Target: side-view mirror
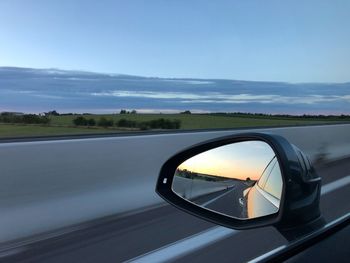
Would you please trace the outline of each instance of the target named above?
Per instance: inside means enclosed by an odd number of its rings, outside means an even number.
[[[196,216],[224,226],[236,229],[247,229],[271,225],[275,227],[289,239],[293,239],[287,233],[296,233],[295,229],[311,224],[321,218],[319,206],[321,179],[315,172],[307,157],[297,148],[282,137],[277,135],[256,133],[247,133],[215,139],[195,145],[178,153],[172,157],[162,166],[155,190],[163,199],[177,207]]]

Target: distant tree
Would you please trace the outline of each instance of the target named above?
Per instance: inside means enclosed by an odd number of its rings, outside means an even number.
[[[173,129],[180,129],[181,125],[181,121],[176,119],[177,120],[173,120]]]
[[[40,116],[40,122],[39,123],[44,124],[48,124],[52,121],[50,119],[44,116]]]
[[[81,116],[76,117],[78,118],[73,119],[73,123],[77,126],[87,126],[88,124],[88,120],[85,118]]]
[[[125,127],[134,128],[138,126],[136,125],[138,125],[136,121],[128,120],[124,118],[120,119],[116,124],[117,126],[121,127]]]
[[[179,129],[181,125],[181,121],[179,120],[172,120],[162,118],[158,119],[149,121],[149,124],[150,128],[155,129]]]
[[[127,120],[123,118],[124,119],[120,119],[117,123],[117,126],[122,127],[126,127],[127,125]]]
[[[34,124],[47,124],[51,121],[50,120],[48,117],[35,114],[27,114],[9,113],[1,113],[0,118],[0,122],[5,123],[15,123]]]
[[[137,111],[136,110],[132,110],[131,113],[132,114],[137,114]]]
[[[185,110],[187,111],[180,112],[180,114],[191,114],[191,111],[189,110]]]
[[[116,126],[121,127],[135,128],[139,128],[140,130],[157,129],[179,129],[181,125],[181,121],[179,120],[171,120],[162,118],[148,121],[145,121],[139,122],[122,118],[116,124]]]
[[[128,112],[124,109],[121,109],[120,114],[126,114]]]
[[[34,124],[48,124],[50,121],[50,119],[45,116],[41,116],[34,114],[24,114],[26,115],[18,116],[14,116],[13,118],[13,122],[17,123]]]
[[[114,123],[113,120],[109,119],[104,118],[106,117],[101,117],[98,122],[98,124],[97,122],[98,126],[107,127],[109,127],[113,126]]]
[[[92,118],[90,118],[87,122],[88,126],[95,126],[96,125],[96,121]]]
[[[150,129],[150,125],[148,121],[144,121],[142,122],[138,122],[133,125],[141,130],[148,130]]]
[[[61,115],[55,110],[51,111],[50,111],[46,114],[48,115],[57,116]]]

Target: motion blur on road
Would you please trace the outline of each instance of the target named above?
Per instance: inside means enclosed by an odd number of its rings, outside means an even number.
[[[233,256],[241,261],[245,261],[287,242],[271,227],[241,232],[219,227],[180,211],[164,203],[154,192],[155,183],[162,163],[174,153],[197,142],[207,139],[243,131],[244,130],[188,133],[67,140],[16,142],[4,142],[0,144],[0,156],[3,161],[1,177],[1,210],[5,211],[0,221],[2,249],[0,256],[14,261],[25,258],[39,262],[75,262],[79,261],[92,262],[117,262],[129,260],[136,260],[140,262],[162,262],[174,260],[181,262],[210,262],[215,259],[221,262],[231,262]],[[264,130],[254,130],[281,134],[307,153],[317,163],[317,170],[322,178],[323,189],[321,201],[322,212],[327,220],[335,219],[350,210],[348,204],[350,181],[350,162],[345,150],[349,147],[350,125],[328,125]],[[200,200],[207,206],[222,206],[226,198],[231,198],[231,193],[220,196],[203,198],[209,200]],[[328,145],[327,152],[319,152],[319,145]],[[317,130],[319,138],[310,140]],[[319,156],[328,156],[320,161]]]
[[[107,226],[96,229],[93,235],[86,234],[78,238],[72,238],[72,245],[65,247],[63,254],[56,254],[35,258],[40,262],[76,262],[82,260],[89,262],[118,262],[130,260],[134,262],[214,262],[233,262],[246,262],[287,242],[274,228],[270,227],[239,232],[214,225],[180,211],[168,205],[164,206],[121,218]],[[350,198],[350,159],[349,158],[325,164],[316,168],[323,180],[323,190],[321,200],[321,211],[328,222],[348,212],[350,207],[348,202],[344,202]],[[338,187],[337,182],[341,183]]]

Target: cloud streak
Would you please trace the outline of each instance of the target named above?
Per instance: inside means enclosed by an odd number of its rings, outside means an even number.
[[[109,97],[117,97],[144,98],[170,100],[177,100],[182,103],[214,103],[237,104],[253,103],[270,104],[313,104],[339,102],[350,102],[350,95],[342,95],[344,96],[332,95],[328,96],[315,94],[314,95],[298,96],[285,96],[273,94],[262,95],[244,94],[228,94],[213,92],[205,92],[200,94],[180,92],[166,92],[144,91],[132,91],[120,90],[118,91],[96,92],[91,94],[92,96]]]

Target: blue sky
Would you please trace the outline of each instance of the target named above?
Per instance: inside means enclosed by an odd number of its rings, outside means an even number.
[[[41,0],[0,0],[0,66],[15,66],[24,67],[74,69],[111,73],[120,73],[146,76],[173,77],[213,78],[299,82],[350,82],[350,0],[312,1],[291,0],[281,1],[258,0],[254,1],[187,1],[183,0],[133,1]]]

